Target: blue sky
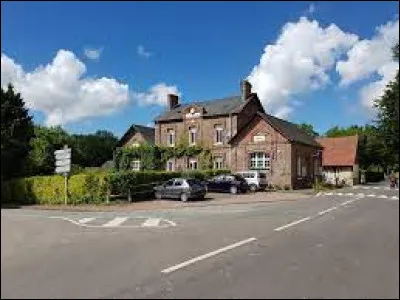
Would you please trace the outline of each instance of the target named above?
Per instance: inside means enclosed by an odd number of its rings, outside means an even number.
[[[212,99],[238,94],[240,80],[248,78],[264,104],[266,111],[294,122],[306,122],[312,124],[321,134],[334,125],[364,124],[372,119],[371,97],[382,92],[384,85],[390,80],[398,64],[390,58],[390,44],[398,39],[398,2],[153,2],[1,2],[2,85],[12,80],[32,110],[36,122],[49,125],[62,124],[69,132],[92,132],[99,129],[110,130],[120,137],[132,123],[147,125],[163,110],[167,92],[180,93],[183,102]]]

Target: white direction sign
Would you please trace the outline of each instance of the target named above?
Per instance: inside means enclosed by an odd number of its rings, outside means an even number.
[[[62,173],[69,173],[71,168],[71,148],[66,148],[54,151],[55,159],[56,159],[55,163],[56,167],[55,172],[59,174]]]
[[[70,169],[70,165],[66,165],[64,166],[57,166],[55,170],[56,173],[58,174],[62,173],[66,173],[70,172],[71,168]]]

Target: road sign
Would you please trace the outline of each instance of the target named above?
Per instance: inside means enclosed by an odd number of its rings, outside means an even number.
[[[56,167],[55,169],[55,173],[60,174],[64,174],[65,180],[65,204],[67,204],[68,194],[68,173],[70,173],[71,169],[71,148],[69,148],[66,144],[63,149],[58,150],[54,151],[55,159],[56,159],[55,163]]]
[[[56,173],[59,174],[69,173],[71,169],[70,165],[66,165],[62,166],[57,166],[55,170]]]
[[[71,164],[71,159],[64,159],[62,160],[56,160],[55,164],[57,168],[58,167],[65,166],[70,166]]]

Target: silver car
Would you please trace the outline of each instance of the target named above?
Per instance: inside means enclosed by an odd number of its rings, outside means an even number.
[[[182,201],[186,201],[189,199],[204,199],[205,195],[206,195],[207,191],[206,185],[198,179],[188,178],[177,178],[166,181],[167,182],[154,188],[155,197],[158,199],[167,198],[172,198],[179,199]]]

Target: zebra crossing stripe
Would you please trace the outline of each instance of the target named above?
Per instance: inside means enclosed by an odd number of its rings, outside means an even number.
[[[85,224],[89,222],[90,222],[96,218],[89,217],[87,218],[83,218],[79,220],[78,219],[79,224]]]
[[[159,224],[161,220],[162,219],[156,218],[151,218],[147,219],[144,223],[143,222],[141,226],[144,227],[157,227]]]
[[[125,222],[128,218],[129,217],[117,217],[113,219],[106,223],[101,226],[103,227],[116,227],[120,225]]]

